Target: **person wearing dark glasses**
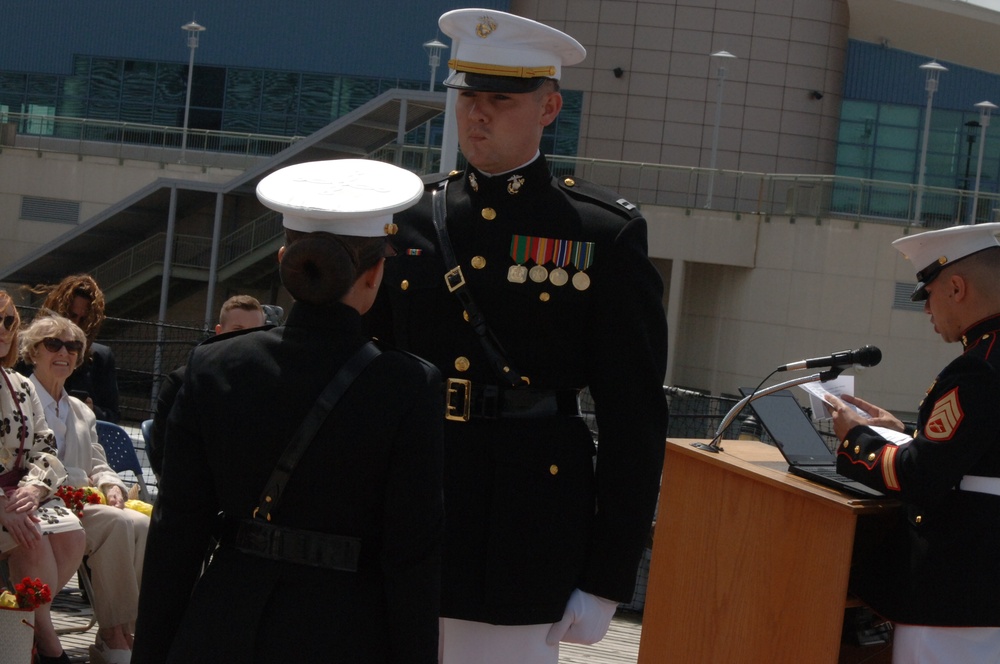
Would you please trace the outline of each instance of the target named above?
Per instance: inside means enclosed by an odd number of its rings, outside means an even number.
[[[25,577],[42,579],[54,594],[66,584],[79,567],[84,552],[84,534],[77,518],[54,494],[67,475],[58,457],[53,434],[46,422],[36,389],[30,380],[10,369],[17,355],[20,327],[19,315],[10,296],[0,290],[0,431],[0,538],[0,557],[9,557],[11,579],[19,580]],[[29,622],[33,622],[36,656],[31,662],[41,664],[70,662],[56,634],[51,618],[49,603],[36,608]]]
[[[69,378],[84,362],[86,336],[80,327],[62,316],[40,315],[24,330],[21,341],[22,360],[35,367],[31,377],[49,425],[54,435],[59,458],[67,473],[66,485],[75,488],[97,487],[105,497],[107,504],[88,504],[84,506],[81,519],[86,537],[85,550],[95,587],[99,589],[91,599],[99,626],[95,644],[90,647],[90,661],[101,664],[128,664],[131,658],[131,627],[137,616],[139,589],[149,518],[140,512],[125,508],[127,489],[115,471],[110,468],[97,436],[95,413],[85,403],[69,394],[65,387]]]
[[[119,399],[115,355],[109,346],[95,342],[105,319],[105,302],[103,292],[91,275],[78,274],[65,277],[58,284],[37,286],[30,290],[37,295],[46,295],[39,316],[48,311],[64,317],[79,326],[85,335],[86,346],[83,356],[83,363],[72,375],[66,383],[67,391],[81,398],[95,412],[97,419],[118,423],[120,419]],[[18,366],[19,370],[27,374],[26,367]]]

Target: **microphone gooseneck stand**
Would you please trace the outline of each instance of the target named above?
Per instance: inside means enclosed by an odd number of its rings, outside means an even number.
[[[742,399],[733,406],[723,419],[711,442],[707,444],[699,442],[691,443],[692,446],[705,451],[716,453],[724,451],[720,445],[722,435],[728,427],[747,404],[759,398],[787,388],[811,382],[822,382],[834,379],[843,371],[845,367],[833,367],[825,371],[798,378],[793,379],[762,389],[756,390]]]

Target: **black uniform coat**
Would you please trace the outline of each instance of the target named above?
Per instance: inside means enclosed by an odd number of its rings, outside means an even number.
[[[901,623],[946,626],[1000,626],[1000,496],[958,489],[962,476],[1000,477],[1000,315],[977,323],[962,336],[964,352],[939,374],[920,405],[917,428],[913,441],[896,447],[864,425],[852,429],[838,451],[837,471],[904,501],[904,520],[896,533],[895,550],[888,551],[881,569],[860,570],[869,586],[858,589],[885,616]]]
[[[663,458],[668,411],[662,390],[667,344],[661,278],[647,257],[646,223],[630,204],[607,190],[586,183],[552,179],[541,156],[528,167],[490,179],[474,169],[451,176],[447,194],[447,225],[458,260],[473,296],[512,365],[537,390],[591,388],[601,435],[595,473],[593,439],[582,418],[565,416],[540,419],[477,419],[445,422],[446,540],[442,592],[443,616],[499,624],[535,624],[559,620],[574,587],[618,602],[631,600],[638,562],[649,534]],[[416,206],[396,216],[398,256],[387,261],[386,275],[370,320],[377,335],[432,361],[447,378],[469,379],[474,387],[501,383],[454,295],[445,289],[444,270],[430,216],[430,194]],[[582,270],[589,278],[589,287],[507,280],[514,263],[534,266],[514,250],[530,237],[572,241],[582,257],[591,250],[592,264],[580,257],[563,263],[554,255],[545,266],[550,273],[560,263],[570,279]]]
[[[183,385],[169,415],[162,477],[147,544],[133,663],[166,662],[436,662],[442,511],[441,469],[440,374],[432,367],[404,353],[385,349],[340,399],[293,473],[272,524],[361,538],[358,572],[336,571],[268,560],[222,545],[199,581],[198,575],[218,513],[249,518],[282,451],[318,395],[341,366],[367,339],[360,334],[361,315],[347,306],[319,307],[296,303],[285,326],[216,337],[193,350]]]

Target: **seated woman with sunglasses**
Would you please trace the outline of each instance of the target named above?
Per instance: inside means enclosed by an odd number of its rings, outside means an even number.
[[[59,457],[67,472],[66,485],[78,488],[98,487],[106,497],[107,505],[89,504],[84,506],[81,520],[86,534],[86,548],[95,597],[91,598],[99,626],[95,645],[90,648],[90,661],[96,664],[127,664],[131,658],[132,631],[137,611],[140,578],[149,518],[134,510],[124,508],[127,492],[122,480],[109,466],[97,436],[95,414],[85,403],[67,394],[65,384],[68,377],[82,364],[86,338],[82,330],[68,319],[43,312],[24,330],[21,341],[21,359],[35,367],[30,380],[34,383],[44,410],[46,419],[55,436]]]
[[[52,495],[67,475],[58,458],[53,435],[46,423],[39,398],[31,381],[10,369],[17,355],[20,320],[10,295],[0,290],[0,430],[0,481],[4,489],[0,492],[0,557],[8,557],[11,578],[16,581],[26,577],[41,579],[55,595],[73,576],[81,563],[85,541],[79,520]],[[69,662],[53,626],[50,611],[51,604],[46,603],[35,609],[33,618],[37,657],[34,661],[41,664]]]

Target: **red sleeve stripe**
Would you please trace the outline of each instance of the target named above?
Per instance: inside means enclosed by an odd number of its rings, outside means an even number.
[[[895,461],[898,450],[897,446],[890,444],[883,448],[880,462],[883,481],[888,490],[900,491],[900,486],[895,465]]]

